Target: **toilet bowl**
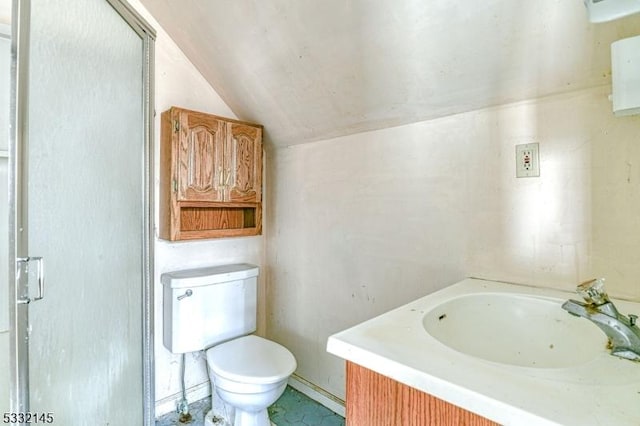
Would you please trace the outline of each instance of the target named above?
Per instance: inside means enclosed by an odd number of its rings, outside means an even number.
[[[275,402],[285,390],[288,378],[296,368],[296,362],[293,356],[287,349],[276,343],[254,335],[249,335],[212,347],[206,351],[207,363],[212,387],[223,402],[234,408],[235,415],[234,426],[270,426],[267,407]]]

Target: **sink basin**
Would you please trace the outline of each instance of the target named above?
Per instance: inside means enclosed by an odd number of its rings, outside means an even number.
[[[427,333],[443,344],[461,353],[491,362],[531,368],[567,368],[587,363],[606,353],[607,337],[590,321],[570,315],[560,307],[564,300],[504,293],[483,293],[466,295],[445,301],[426,313],[423,319],[423,325]]]

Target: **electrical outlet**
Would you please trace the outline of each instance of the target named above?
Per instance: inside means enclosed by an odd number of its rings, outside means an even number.
[[[539,156],[539,143],[531,143],[529,144],[524,144],[516,145],[516,177],[540,177]]]

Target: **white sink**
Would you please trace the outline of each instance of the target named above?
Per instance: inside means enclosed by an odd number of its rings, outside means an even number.
[[[600,356],[606,348],[607,337],[590,321],[572,316],[562,309],[561,304],[565,300],[505,293],[483,293],[466,295],[445,301],[425,314],[423,320],[423,326],[429,334],[443,344],[459,352],[491,362],[531,368],[560,368],[573,367],[590,362]]]
[[[588,320],[571,316],[561,308],[561,303],[570,298],[579,298],[574,292],[529,287],[487,280],[467,279],[457,283],[329,337],[327,348],[329,352],[390,378],[504,425],[567,426],[640,426],[640,364],[609,355],[606,335]],[[614,300],[620,312],[640,315],[640,303]]]

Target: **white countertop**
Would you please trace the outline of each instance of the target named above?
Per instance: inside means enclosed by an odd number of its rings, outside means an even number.
[[[557,299],[558,310],[565,299],[580,299],[574,293],[475,279],[467,279],[334,335],[328,339],[327,351],[335,355],[504,425],[517,425],[640,426],[640,364],[611,356],[605,348],[592,361],[568,368],[531,368],[493,362],[467,355],[452,349],[437,340],[426,332],[423,323],[424,315],[444,302],[470,294],[511,293]],[[640,313],[640,303],[613,300],[621,313]],[[487,339],[500,339],[500,330],[496,330],[496,334]]]

